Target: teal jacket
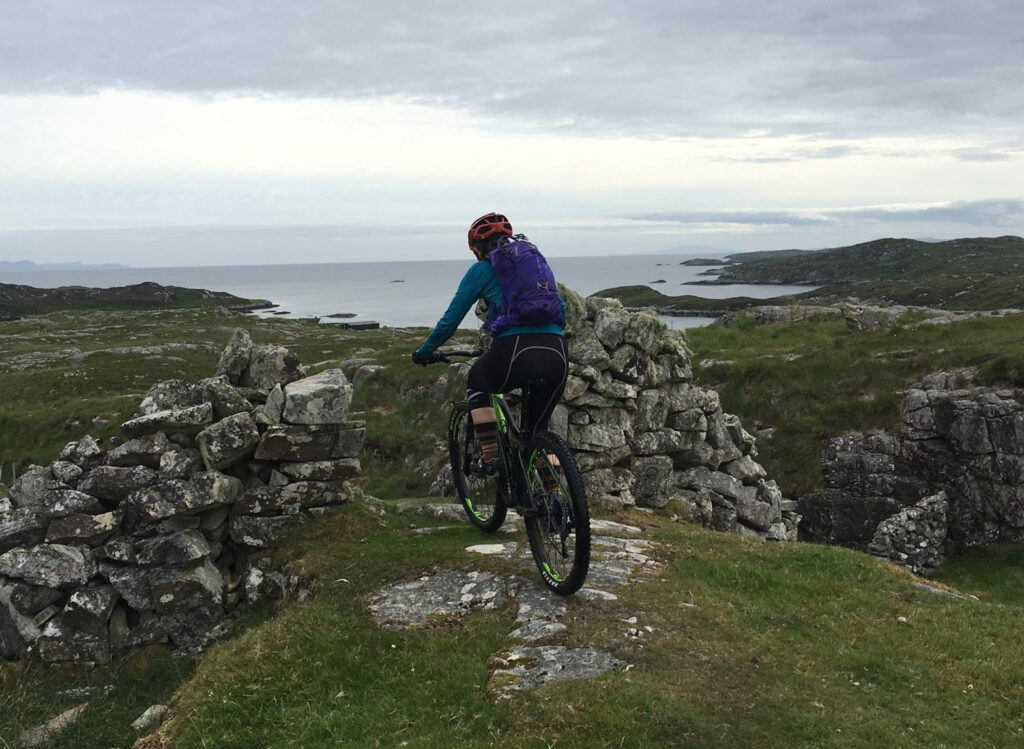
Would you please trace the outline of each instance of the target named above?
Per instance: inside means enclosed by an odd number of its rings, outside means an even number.
[[[488,260],[484,259],[473,264],[464,275],[446,311],[424,343],[416,352],[418,357],[424,358],[428,357],[452,336],[472,306],[480,299],[486,299],[491,309],[504,311],[505,305],[500,286],[491,264]],[[562,327],[556,324],[537,326],[522,326],[509,328],[497,336],[499,337],[528,333],[545,333],[562,335]],[[562,301],[563,316],[565,312],[564,299]]]

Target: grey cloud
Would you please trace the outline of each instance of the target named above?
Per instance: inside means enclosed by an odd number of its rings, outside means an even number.
[[[950,223],[981,226],[1018,226],[1024,223],[1024,200],[1015,198],[956,202],[944,205],[921,208],[896,206],[891,208],[857,207],[846,209],[791,211],[688,211],[635,214],[621,218],[644,222],[664,222],[686,224],[725,224],[809,226],[835,225],[853,222],[903,223]]]
[[[1005,161],[1013,158],[1013,154],[1003,151],[994,150],[983,148],[966,148],[953,151],[953,156],[959,160],[979,162]]]
[[[0,1],[0,92],[88,92],[109,86],[197,93],[253,92],[271,95],[402,96],[466,107],[485,114],[513,116],[518,122],[585,133],[638,133],[650,135],[730,135],[757,127],[781,133],[850,135],[969,131],[992,123],[1016,126],[1024,112],[1024,85],[1014,56],[1024,42],[1024,6],[1017,0],[990,0],[980,5],[954,0],[863,0],[855,4],[792,0],[783,4],[736,0],[708,3],[691,0],[596,0],[526,1],[500,5],[442,0],[420,3],[319,0],[261,2],[188,0],[172,3],[143,3],[133,0]]]
[[[686,224],[745,224],[766,226],[770,225],[811,226],[828,223],[828,219],[800,212],[782,211],[677,211],[675,212],[659,212],[631,215],[623,218],[647,222],[662,222]]]

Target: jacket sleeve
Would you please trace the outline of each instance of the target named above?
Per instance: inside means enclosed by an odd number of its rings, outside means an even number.
[[[446,311],[416,354],[424,358],[429,356],[452,336],[472,306],[482,294],[486,276],[478,271],[479,261],[469,268],[460,283]]]

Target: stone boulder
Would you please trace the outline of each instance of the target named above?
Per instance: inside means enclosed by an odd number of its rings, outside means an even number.
[[[248,412],[241,412],[229,416],[209,426],[197,435],[196,442],[206,468],[220,470],[226,468],[251,455],[261,440],[256,424]]]
[[[284,385],[284,402],[282,410],[282,419],[285,423],[313,425],[334,424],[346,421],[353,393],[353,387],[340,369],[330,369],[315,375]]]

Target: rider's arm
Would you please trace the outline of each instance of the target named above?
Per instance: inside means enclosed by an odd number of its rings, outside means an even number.
[[[452,336],[471,307],[483,293],[484,286],[489,277],[490,266],[487,261],[479,261],[469,268],[460,283],[446,311],[424,343],[417,352],[417,356],[424,358],[428,357]]]

